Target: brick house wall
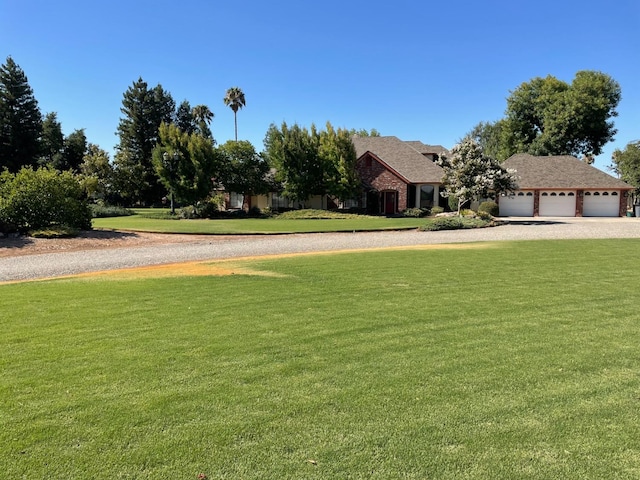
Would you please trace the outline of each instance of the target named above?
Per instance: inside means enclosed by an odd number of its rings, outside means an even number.
[[[396,175],[370,155],[367,154],[360,158],[356,165],[356,169],[361,179],[366,190],[374,190],[378,192],[395,191],[397,196],[397,211],[403,211],[407,209],[407,183],[397,175]]]

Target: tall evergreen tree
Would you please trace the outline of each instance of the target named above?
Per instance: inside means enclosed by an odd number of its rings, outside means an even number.
[[[194,133],[196,129],[196,122],[193,115],[191,106],[189,101],[185,100],[181,102],[176,111],[175,118],[175,124],[181,131],[185,133],[190,134]]]
[[[84,157],[87,152],[87,139],[83,129],[77,129],[65,138],[64,144],[63,163],[55,168],[62,170],[71,170],[77,173],[80,169]]]
[[[43,124],[43,128],[41,140],[41,157],[39,163],[43,165],[48,165],[53,166],[61,161],[64,147],[64,137],[61,125],[57,118],[56,112],[50,112],[45,117]]]
[[[5,167],[12,172],[16,172],[23,166],[36,166],[40,152],[40,137],[42,133],[42,116],[31,87],[25,74],[12,58],[8,57],[5,64],[0,67],[0,169]]]
[[[159,180],[152,163],[152,152],[159,139],[159,128],[162,122],[171,123],[174,117],[175,103],[169,92],[165,91],[160,84],[149,90],[147,83],[140,77],[123,95],[123,105],[120,109],[124,116],[120,120],[117,132],[120,138],[115,159],[116,173],[119,188],[123,197],[131,203],[152,204],[158,202],[164,193],[164,189]]]

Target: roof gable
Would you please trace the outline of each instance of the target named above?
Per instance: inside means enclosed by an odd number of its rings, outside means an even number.
[[[360,158],[368,152],[372,154],[389,168],[401,176],[409,183],[441,183],[443,175],[443,169],[410,145],[394,136],[376,137],[369,137],[353,136],[352,140],[356,151],[357,158]]]
[[[565,188],[588,189],[593,188],[634,189],[630,185],[572,156],[535,156],[528,154],[515,154],[503,162],[503,167],[517,170],[519,189]]]

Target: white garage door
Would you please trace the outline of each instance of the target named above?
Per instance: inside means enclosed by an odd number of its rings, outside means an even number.
[[[540,193],[539,216],[564,216],[571,217],[575,216],[576,199],[575,192],[571,191],[543,191]]]
[[[583,199],[583,216],[619,217],[619,202],[620,196],[618,191],[585,191]]]
[[[500,216],[517,216],[532,217],[534,208],[534,197],[533,192],[526,192],[520,191],[511,195],[507,195],[499,197],[499,210]]]

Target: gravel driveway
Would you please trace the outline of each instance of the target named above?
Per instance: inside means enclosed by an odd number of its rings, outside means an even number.
[[[64,276],[79,273],[199,260],[220,259],[304,252],[364,249],[418,245],[514,240],[593,238],[640,238],[640,219],[627,217],[619,218],[552,218],[536,219],[511,217],[506,225],[490,228],[466,230],[431,232],[407,231],[309,234],[225,237],[198,237],[192,241],[141,246],[92,249],[31,255],[5,256],[0,258],[0,282]]]

